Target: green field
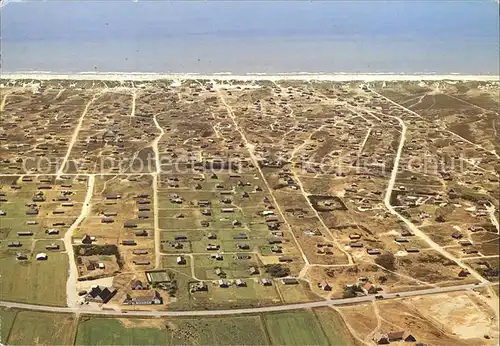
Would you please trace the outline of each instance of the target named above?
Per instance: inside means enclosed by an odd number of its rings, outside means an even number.
[[[73,344],[76,324],[74,316],[66,314],[47,313],[43,312],[19,311],[16,317],[7,341],[9,345],[64,345]]]
[[[281,313],[274,313],[264,314],[264,321],[273,345],[330,345],[330,343],[322,329],[314,313],[308,310],[300,310],[302,311],[297,311]]]
[[[336,311],[331,308],[327,307],[313,309],[314,312],[321,325],[323,330],[330,342],[330,345],[340,346],[349,345],[356,345],[356,339],[352,337],[345,324],[342,318]]]
[[[148,324],[148,320],[130,319],[127,324],[134,325],[141,325],[141,327],[134,328],[125,327],[119,320],[108,318],[92,318],[90,319],[81,321],[78,328],[76,340],[76,345],[164,345],[168,343],[168,334],[165,329],[155,328],[151,328],[142,327]]]
[[[219,318],[215,317],[192,319],[176,319],[169,323],[169,327],[172,331],[172,344],[211,345],[264,345],[269,344],[264,327],[259,316],[252,316],[234,317]]]
[[[0,344],[6,344],[9,333],[16,316],[17,310],[0,309]]]
[[[138,318],[122,319],[81,316],[77,326],[74,316],[66,314],[11,310],[7,309],[0,310],[1,343],[13,345],[171,345],[338,345],[346,346],[357,344],[349,333],[342,319],[334,310],[327,308],[319,308],[314,310],[299,310],[291,312],[269,313],[257,315],[185,318]]]
[[[265,331],[259,316],[216,318],[182,319],[129,319],[124,322],[118,319],[106,318],[91,318],[80,322],[76,339],[76,345],[227,345],[246,344],[261,345],[268,344]]]
[[[48,259],[45,261],[36,261],[33,257],[25,261],[17,261],[15,257],[16,250],[8,250],[3,247],[0,251],[0,276],[3,278],[0,281],[0,300],[14,301],[28,303],[58,306],[66,306],[66,284],[68,268],[68,259],[65,253],[48,252]]]

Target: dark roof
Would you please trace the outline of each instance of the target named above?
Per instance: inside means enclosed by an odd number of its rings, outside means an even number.
[[[113,296],[116,292],[116,290],[117,289],[100,286],[94,286],[88,293],[86,298],[90,298],[94,300],[101,301],[104,303],[108,302]]]

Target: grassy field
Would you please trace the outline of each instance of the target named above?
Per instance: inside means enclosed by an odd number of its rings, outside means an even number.
[[[108,318],[94,318],[81,321],[78,328],[76,340],[76,345],[165,345],[168,341],[166,329],[154,328],[153,320],[130,319],[126,324],[120,322],[120,320]],[[151,327],[144,327],[149,325]]]
[[[18,312],[11,330],[8,340],[8,345],[64,345],[73,344],[76,325],[74,315],[26,311]]]
[[[314,309],[314,312],[321,325],[323,330],[327,337],[331,345],[356,345],[356,341],[349,332],[341,316],[334,310],[328,307]]]
[[[0,344],[6,344],[8,336],[15,319],[17,311],[16,310],[4,309],[0,309]]]
[[[81,318],[76,335],[76,345],[240,345],[263,345],[272,344],[303,345],[307,344],[324,345],[357,345],[347,330],[341,318],[334,310],[327,308],[318,308],[313,311],[305,310],[292,312],[236,317],[181,318],[171,319],[125,319],[103,318]],[[72,315],[10,310],[0,310],[0,342],[20,345],[35,344],[39,345],[58,344],[72,344],[75,337],[75,321]]]
[[[263,345],[268,343],[265,331],[259,316],[244,317],[185,319],[131,319],[91,318],[80,322],[76,339],[76,345],[210,345],[231,345],[242,344]]]
[[[264,345],[269,344],[264,327],[259,316],[245,316],[243,317],[231,317],[217,318],[217,317],[193,319],[178,319],[168,323],[169,327],[172,331],[172,344],[214,345]]]
[[[308,310],[303,310],[299,311],[282,313],[274,313],[264,314],[264,321],[272,344],[277,345],[329,345],[330,343],[318,322],[318,320],[313,312]]]
[[[14,251],[0,249],[0,276],[3,278],[0,281],[0,299],[5,300],[48,305],[61,306],[66,306],[66,281],[68,269],[68,260],[66,254],[49,252],[47,261],[38,261],[31,259],[21,262],[16,260]]]

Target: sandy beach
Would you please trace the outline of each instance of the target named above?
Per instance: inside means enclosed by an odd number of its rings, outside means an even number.
[[[131,73],[89,73],[67,74],[37,73],[1,73],[0,79],[5,80],[24,80],[28,79],[35,80],[89,80],[112,81],[137,81],[202,79],[207,80],[223,80],[251,81],[266,80],[272,81],[287,80],[293,80],[312,81],[310,80],[341,82],[348,81],[433,81],[442,80],[465,81],[500,81],[500,76],[496,75],[472,75],[450,74],[382,74],[312,74],[308,73],[290,74],[258,74],[234,75],[226,73],[216,74],[198,74],[194,73],[180,74]]]

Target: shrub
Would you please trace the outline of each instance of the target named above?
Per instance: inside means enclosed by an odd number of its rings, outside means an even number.
[[[376,263],[384,268],[388,270],[393,271],[396,269],[396,261],[395,256],[391,253],[387,252],[377,256],[375,260],[375,264]]]
[[[290,270],[288,267],[281,264],[271,264],[265,266],[265,271],[273,277],[285,277],[289,275],[290,274]]]

